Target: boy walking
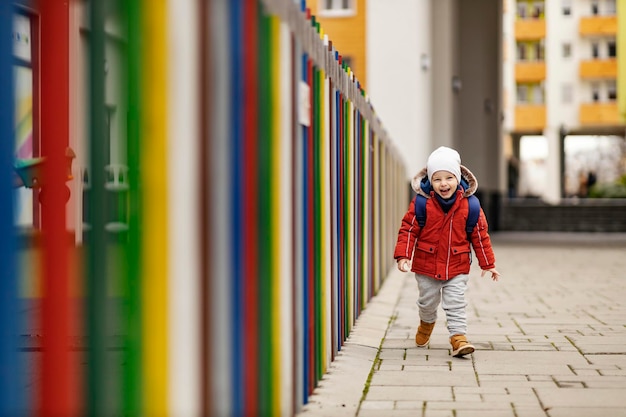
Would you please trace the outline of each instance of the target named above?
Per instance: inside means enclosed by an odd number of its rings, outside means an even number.
[[[483,210],[479,209],[477,224],[466,231],[470,211],[469,198],[476,192],[478,185],[476,178],[461,162],[459,152],[447,147],[440,147],[429,156],[426,168],[422,169],[412,180],[412,187],[417,194],[426,198],[425,204],[426,220],[421,222],[416,212],[417,198],[412,200],[402,220],[394,253],[398,268],[404,272],[411,271],[415,273],[419,292],[418,303],[420,320],[415,338],[416,344],[421,347],[427,346],[437,318],[437,311],[440,301],[445,312],[452,350],[452,356],[459,357],[472,353],[476,349],[468,341],[466,335],[467,328],[465,292],[468,283],[471,259],[471,244],[482,272],[481,277],[488,271],[495,282],[501,274],[495,269],[495,259],[490,240],[487,223]]]

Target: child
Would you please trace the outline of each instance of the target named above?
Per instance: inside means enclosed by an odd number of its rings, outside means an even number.
[[[470,272],[471,251],[466,230],[466,221],[469,213],[467,198],[477,190],[477,179],[461,162],[459,153],[451,148],[440,147],[429,156],[426,168],[422,169],[412,180],[412,189],[426,197],[426,220],[422,229],[418,224],[415,211],[415,199],[411,202],[400,227],[394,254],[399,269],[404,272],[410,270],[415,273],[419,291],[418,303],[420,320],[415,338],[416,344],[421,347],[427,346],[437,317],[437,311],[440,301],[445,312],[453,356],[459,357],[472,353],[475,349],[466,338],[466,308],[465,293]],[[483,275],[490,271],[492,280],[497,281],[500,275],[495,268],[495,259],[488,232],[488,227],[484,212],[480,209],[478,221],[471,234],[471,243]]]

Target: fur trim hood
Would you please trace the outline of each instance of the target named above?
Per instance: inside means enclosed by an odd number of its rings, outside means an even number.
[[[478,181],[472,172],[465,166],[461,165],[461,184],[464,191],[463,196],[468,197],[474,194],[478,188]],[[430,182],[428,180],[427,169],[424,168],[412,178],[411,183],[412,189],[417,193],[429,198],[430,194],[429,190],[430,186]],[[422,187],[429,187],[424,190]]]

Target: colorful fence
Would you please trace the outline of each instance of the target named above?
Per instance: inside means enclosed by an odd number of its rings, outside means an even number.
[[[33,237],[17,248],[10,204],[0,210],[0,254],[2,258],[0,358],[0,416],[42,415],[209,416],[293,415],[307,399],[348,337],[352,327],[392,266],[392,252],[399,220],[408,203],[406,172],[359,82],[305,7],[289,0],[155,1],[125,0],[112,11],[106,2],[90,1],[86,88],[74,85],[80,69],[66,68],[79,35],[78,2],[42,1],[36,13],[41,29],[41,140],[47,180],[38,193],[43,194],[41,244]],[[83,195],[84,213],[73,223],[64,210],[64,147],[79,148],[70,189]],[[0,194],[6,202],[12,198],[8,166],[15,149],[1,146]],[[104,134],[113,125],[106,115],[117,93],[124,134],[112,145]],[[0,39],[0,85],[11,89],[11,47]],[[122,28],[123,60],[117,63],[110,55],[111,22]],[[74,122],[84,124],[89,142],[64,142]],[[123,78],[111,89],[103,61],[123,68]],[[5,138],[13,135],[13,114],[2,111],[0,130]],[[7,2],[0,2],[1,33],[12,23]],[[88,97],[86,110],[72,104],[75,93]],[[112,164],[113,148],[124,164]],[[38,289],[24,289],[26,280]]]

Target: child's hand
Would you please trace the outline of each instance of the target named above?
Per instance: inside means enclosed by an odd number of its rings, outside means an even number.
[[[498,281],[500,276],[500,274],[495,268],[491,268],[493,269],[482,270],[481,277],[483,277],[487,271],[491,273],[491,277],[493,281]]]
[[[402,272],[409,272],[410,270],[410,260],[408,259],[400,259],[397,264],[398,269]]]

